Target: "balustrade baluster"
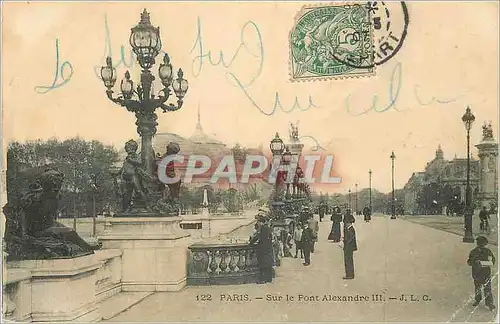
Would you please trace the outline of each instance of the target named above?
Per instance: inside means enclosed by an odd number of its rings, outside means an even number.
[[[209,254],[210,254],[211,261],[210,262],[210,268],[211,272],[209,272],[213,275],[215,275],[218,267],[218,263],[216,262],[216,258],[217,250],[210,250]]]
[[[240,244],[235,245],[229,244],[216,244],[218,245],[196,246],[191,249],[188,276],[188,285],[225,284],[238,284],[252,282],[258,278],[258,261],[255,246]]]
[[[245,249],[237,251],[237,252],[239,256],[237,264],[239,271],[245,271],[246,267],[245,257],[246,255],[246,251],[247,250],[243,250]]]
[[[221,261],[219,266],[222,274],[223,273],[226,272],[228,265],[226,261],[226,259],[228,255],[228,251],[226,250],[221,250],[220,253],[221,257]]]
[[[229,252],[230,256],[230,260],[229,265],[230,272],[234,272],[236,268],[237,264],[236,257],[239,255],[237,251],[234,250]]]
[[[246,270],[248,271],[252,271],[253,266],[252,261],[252,256],[253,250],[251,249],[249,249],[245,251],[246,257],[245,256]]]

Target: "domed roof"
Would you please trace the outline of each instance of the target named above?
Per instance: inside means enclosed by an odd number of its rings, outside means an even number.
[[[174,133],[165,132],[163,133],[158,133],[154,136],[153,141],[153,147],[155,152],[159,153],[163,155],[166,151],[167,145],[172,142],[179,144],[180,150],[180,154],[190,154],[194,153],[194,149],[195,143],[190,140],[183,137],[179,135]]]
[[[224,147],[227,145],[220,141],[204,133],[202,128],[200,114],[200,109],[198,106],[198,118],[196,128],[194,134],[188,139],[191,141],[197,144],[210,144]]]

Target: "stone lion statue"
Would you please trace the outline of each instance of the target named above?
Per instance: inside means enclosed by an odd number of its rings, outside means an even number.
[[[6,216],[6,227],[4,241],[7,254],[7,260],[48,259],[74,257],[93,253],[93,250],[98,248],[90,245],[86,242],[72,229],[68,228],[56,221],[56,214],[58,209],[59,193],[65,176],[60,172],[51,168],[46,168],[29,187],[27,191],[21,196],[16,206],[10,202],[3,207],[3,211]]]

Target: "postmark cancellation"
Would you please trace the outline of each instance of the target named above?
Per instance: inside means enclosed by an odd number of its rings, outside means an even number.
[[[373,31],[370,16],[370,11],[368,7],[361,4],[339,4],[305,5],[295,17],[295,23],[289,35],[290,59],[290,75],[292,81],[302,81],[321,80],[374,75],[375,69],[373,50]]]

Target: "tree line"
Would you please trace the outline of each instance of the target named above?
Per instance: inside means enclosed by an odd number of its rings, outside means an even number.
[[[111,208],[115,200],[115,183],[111,171],[116,168],[115,165],[118,161],[118,152],[111,146],[105,145],[98,141],[87,141],[80,138],[74,138],[61,141],[56,139],[29,141],[22,143],[17,141],[9,143],[7,149],[7,163],[6,180],[8,201],[17,206],[21,195],[28,190],[30,184],[35,180],[38,175],[48,168],[54,168],[64,173],[64,181],[60,192],[61,196],[59,212],[60,216],[75,217],[91,216],[94,208],[94,200],[97,213],[101,213],[105,210]]]
[[[59,213],[60,217],[92,217],[95,208],[97,215],[118,210],[118,184],[115,179],[121,167],[122,161],[118,161],[119,155],[114,147],[98,141],[87,141],[78,137],[61,141],[57,139],[29,141],[23,143],[15,141],[8,144],[7,151],[7,163],[6,180],[8,201],[14,205],[18,206],[21,195],[27,191],[31,183],[47,168],[54,168],[64,173],[64,181],[60,193]],[[262,200],[262,190],[255,184],[251,184],[241,191],[233,189],[214,189],[210,186],[194,188],[182,185],[180,195],[180,202],[183,210],[195,212],[202,207],[203,199],[203,189],[207,188],[209,207],[212,211],[219,211],[223,205],[225,211],[234,212],[241,210],[245,204]],[[246,154],[246,149],[238,145],[233,148],[234,157],[244,161]]]

